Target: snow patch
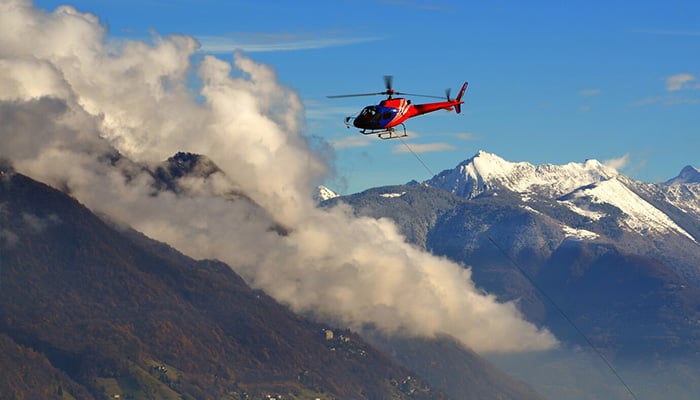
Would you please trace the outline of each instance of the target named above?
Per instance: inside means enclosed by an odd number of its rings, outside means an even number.
[[[337,197],[340,195],[325,186],[321,185],[317,186],[317,187],[313,197],[317,203]]]
[[[381,197],[388,198],[393,198],[400,197],[406,194],[405,190],[404,192],[398,193],[385,193],[380,195]]]
[[[664,186],[663,194],[666,200],[684,213],[694,213],[700,215],[700,184],[674,184],[673,186]]]
[[[577,229],[566,225],[562,225],[562,228],[566,237],[575,239],[580,240],[593,240],[598,238],[599,236],[598,234],[587,230],[581,229]]]
[[[542,214],[541,212],[529,206],[525,205],[524,204],[521,208],[534,214]]]
[[[679,226],[664,213],[640,197],[632,191],[618,179],[612,179],[601,182],[596,185],[587,187],[581,190],[581,193],[586,195],[595,203],[606,203],[615,206],[627,216],[620,221],[620,226],[641,234],[645,234],[653,232],[666,233],[674,231],[696,242],[695,238]]]
[[[580,215],[588,218],[594,221],[597,221],[606,216],[608,216],[605,213],[584,209],[569,201],[561,201],[561,204],[567,207],[572,211]]]

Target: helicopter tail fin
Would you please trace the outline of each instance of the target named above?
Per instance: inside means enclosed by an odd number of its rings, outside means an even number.
[[[460,113],[461,111],[462,98],[466,90],[468,83],[469,82],[465,82],[461,88],[455,100],[458,103],[454,106],[456,113]]]

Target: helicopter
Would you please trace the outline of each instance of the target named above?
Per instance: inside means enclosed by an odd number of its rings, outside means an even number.
[[[398,92],[392,88],[392,76],[384,76],[384,77],[386,91],[373,93],[326,96],[330,98],[338,98],[383,95],[388,95],[387,99],[381,101],[376,105],[366,106],[358,115],[346,117],[344,121],[348,129],[352,126],[360,129],[361,133],[365,135],[376,135],[382,139],[393,139],[407,136],[406,128],[403,122],[410,118],[442,109],[450,111],[455,109],[456,113],[461,113],[462,97],[469,83],[464,83],[455,99],[450,99],[450,88],[446,92],[446,101],[413,105],[410,100],[401,97],[393,98],[394,95],[425,97],[442,99],[442,97],[413,94]],[[398,125],[404,129],[397,131]]]

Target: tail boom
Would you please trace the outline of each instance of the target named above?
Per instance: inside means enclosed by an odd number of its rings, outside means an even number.
[[[420,115],[438,110],[446,110],[450,111],[454,110],[459,114],[461,111],[461,104],[463,104],[462,98],[467,87],[467,82],[465,82],[461,88],[458,96],[454,99],[450,99],[448,94],[447,101],[433,103],[419,104],[411,105],[408,111],[404,115],[402,120],[410,118],[414,116]]]

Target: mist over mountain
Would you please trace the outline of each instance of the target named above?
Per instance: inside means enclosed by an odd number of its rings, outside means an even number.
[[[351,205],[357,215],[393,219],[411,242],[434,253],[462,263],[470,269],[476,285],[497,296],[502,301],[514,301],[529,320],[554,332],[566,348],[572,346],[589,347],[588,340],[607,357],[635,372],[631,375],[641,383],[658,375],[658,368],[684,373],[695,368],[700,360],[700,243],[700,185],[693,183],[654,184],[637,182],[594,160],[579,163],[535,166],[525,162],[514,163],[485,152],[480,152],[473,157],[423,183],[370,189],[362,193],[329,200],[326,206],[341,202]],[[534,380],[552,379],[543,374],[533,378],[538,365],[548,369],[552,362],[560,363],[559,372],[566,378],[563,366],[570,362],[571,373],[588,368],[572,362],[579,357],[561,353],[542,363],[542,358],[532,357],[533,365],[519,365],[529,371],[509,370],[519,376],[530,374]],[[689,389],[676,392],[680,398],[693,398],[700,376],[694,373],[687,377]],[[535,384],[544,394],[556,398],[564,393]],[[682,386],[679,380],[656,381],[661,385]],[[605,398],[616,390],[607,390],[597,398]],[[580,392],[570,398],[587,398],[585,392]],[[641,384],[647,394],[652,392],[648,385]],[[505,361],[500,366],[514,366]]]
[[[0,177],[0,287],[0,371],[0,393],[3,398],[69,398],[90,399],[121,394],[123,398],[140,398],[145,395],[163,398],[262,398],[267,395],[303,398],[444,398],[443,394],[429,386],[410,371],[388,360],[352,332],[308,321],[275,302],[263,292],[251,290],[229,267],[217,261],[196,261],[130,230],[121,232],[104,223],[76,201],[55,190],[19,174],[3,171]]]

